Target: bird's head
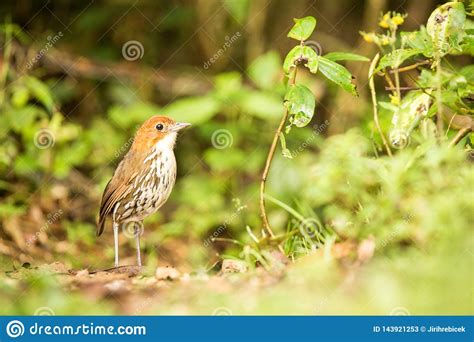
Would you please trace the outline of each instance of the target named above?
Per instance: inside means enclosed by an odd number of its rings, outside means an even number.
[[[177,134],[179,131],[191,125],[188,123],[178,122],[166,116],[153,116],[143,123],[136,133],[132,147],[135,150],[148,151],[155,146],[161,146],[161,148],[173,148],[176,140]]]

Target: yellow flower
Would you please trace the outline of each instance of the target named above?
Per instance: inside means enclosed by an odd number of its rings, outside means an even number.
[[[390,24],[389,26],[390,17],[390,13],[385,13],[382,18],[379,22],[379,26],[383,28],[389,28]]]
[[[389,45],[390,43],[390,41],[388,37],[383,37],[380,41],[381,44],[384,45]]]
[[[397,96],[389,95],[390,99],[390,102],[395,105],[399,105],[400,103],[400,98]]]
[[[389,28],[389,25],[387,21],[383,20],[382,19],[379,23],[379,26],[383,28]]]
[[[370,43],[374,42],[373,36],[372,34],[362,33],[361,33],[363,38],[366,42]]]
[[[398,26],[402,24],[403,24],[404,20],[404,19],[401,15],[397,15],[392,18],[393,23]]]

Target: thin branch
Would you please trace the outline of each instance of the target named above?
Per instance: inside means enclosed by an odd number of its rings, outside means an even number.
[[[102,63],[84,56],[77,55],[57,49],[50,49],[35,66],[42,66],[52,72],[58,72],[65,73],[74,78],[80,78],[96,80],[119,80],[125,82],[142,82],[145,76],[148,83],[159,89],[163,93],[177,95],[190,95],[203,94],[211,88],[211,84],[206,78],[201,76],[201,72],[191,73],[179,73],[169,70],[158,69],[147,66],[143,63],[132,63],[127,61]],[[15,44],[15,49],[31,51],[35,52],[41,50],[36,46],[26,48],[19,44]],[[28,72],[25,65],[23,72]]]
[[[373,106],[374,122],[379,134],[380,134],[383,144],[388,154],[391,158],[392,153],[387,141],[384,135],[379,122],[378,113],[378,108],[375,89],[373,76],[375,68],[381,55],[378,52],[372,61],[370,66],[368,75],[369,79],[369,86],[371,93],[372,100]]]
[[[399,69],[394,69],[395,83],[395,87],[396,87],[395,91],[399,102],[400,100],[401,102],[400,83]],[[396,39],[396,29],[391,29],[392,38],[392,42],[391,44],[392,48],[392,52],[396,49],[394,41],[395,43]],[[403,49],[403,44],[402,47]]]
[[[239,241],[235,239],[223,238],[211,238],[211,241],[214,242],[218,241],[219,242],[227,242],[232,243],[243,246],[243,244]]]
[[[12,47],[12,27],[10,23],[10,19],[8,19],[5,24],[5,44],[3,54],[3,62],[2,69],[0,75],[0,106],[2,106],[4,102],[5,98],[5,87],[7,83],[8,76],[10,67],[10,62]]]
[[[263,223],[264,228],[268,233],[272,239],[275,235],[272,230],[269,223],[265,207],[265,188],[266,182],[271,165],[276,149],[279,137],[283,129],[288,117],[288,110],[285,110],[284,114],[276,131],[273,140],[267,157],[265,167],[262,176],[260,186],[260,210],[261,216]],[[296,81],[297,68],[296,66],[291,81],[291,86],[294,86]]]
[[[383,75],[388,84],[389,84],[390,90],[394,90],[395,88],[395,86],[392,80],[388,74],[389,73],[383,73]]]
[[[400,92],[401,91],[418,90],[433,89],[433,90],[437,88],[425,87],[414,87],[406,86],[404,87],[399,87]],[[388,86],[390,87],[385,87],[385,90],[391,91],[396,90],[396,87],[394,87]]]
[[[391,69],[389,72],[393,74],[393,73],[398,72],[403,72],[415,69],[420,66],[425,65],[431,63],[431,61],[427,60],[420,62],[400,68]]]
[[[471,128],[469,127],[463,127],[465,128],[461,128],[456,135],[451,141],[449,144],[450,147],[453,147],[469,133],[471,132]]]
[[[436,94],[437,114],[436,118],[437,134],[438,139],[440,139],[442,135],[443,129],[444,131],[443,113],[442,90],[442,77],[441,58],[439,57],[437,58],[436,73],[436,81],[437,89]]]

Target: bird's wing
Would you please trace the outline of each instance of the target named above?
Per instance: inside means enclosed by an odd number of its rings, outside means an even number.
[[[105,226],[106,218],[113,213],[115,205],[131,191],[131,185],[138,174],[137,170],[140,166],[139,164],[143,163],[143,156],[133,151],[129,151],[122,161],[119,164],[112,178],[108,183],[104,191],[102,198],[99,215],[99,223],[97,231],[97,236],[101,235]]]

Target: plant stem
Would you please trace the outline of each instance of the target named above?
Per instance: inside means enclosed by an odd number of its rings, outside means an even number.
[[[396,71],[401,72],[403,72],[411,70],[423,65],[425,65],[431,63],[429,60],[425,60],[425,61],[420,62],[410,65],[400,68],[398,68],[390,70],[390,73],[395,73]]]
[[[442,135],[443,129],[444,131],[443,116],[442,89],[441,90],[442,84],[442,77],[441,58],[437,57],[436,70],[436,94],[437,112],[436,121],[437,131],[437,135],[438,139],[440,139]]]
[[[471,128],[469,127],[464,127],[460,129],[456,135],[451,141],[449,144],[450,147],[453,147],[462,139],[469,133],[471,132]]]
[[[396,69],[393,70],[393,71],[395,78],[395,85],[396,89],[395,89],[398,100],[400,103],[401,99],[400,82],[399,72],[398,68]],[[396,43],[396,29],[392,29],[394,30],[391,30],[392,36],[392,41],[391,45],[392,49],[392,52],[396,50],[395,41]],[[401,47],[403,48],[403,44]]]
[[[415,90],[421,90],[432,89],[434,88],[426,87],[413,87],[408,86],[404,87],[399,87],[399,89],[404,91]],[[387,90],[391,91],[397,89],[394,87],[385,87],[385,90]]]
[[[389,73],[384,72],[383,75],[385,79],[389,85],[390,90],[394,90],[395,88],[395,84],[394,86],[393,82],[388,74]]]
[[[388,155],[391,157],[392,153],[389,145],[384,135],[379,122],[378,113],[378,108],[375,89],[374,82],[374,71],[380,57],[378,52],[372,61],[370,66],[368,75],[369,79],[369,86],[371,93],[371,95],[373,106],[374,122]]]
[[[276,149],[279,137],[281,133],[288,118],[288,110],[286,109],[278,127],[276,131],[268,154],[264,170],[262,174],[260,186],[260,211],[263,224],[264,228],[272,238],[275,236],[269,224],[265,206],[265,188],[266,182],[270,169],[271,165]],[[294,86],[296,81],[297,67],[296,67],[292,76],[291,82],[291,86]]]
[[[0,78],[0,108],[3,104],[5,99],[6,88],[6,84],[8,77],[10,62],[12,44],[12,27],[9,18],[5,24],[5,44],[3,58],[3,64],[1,73]]]

